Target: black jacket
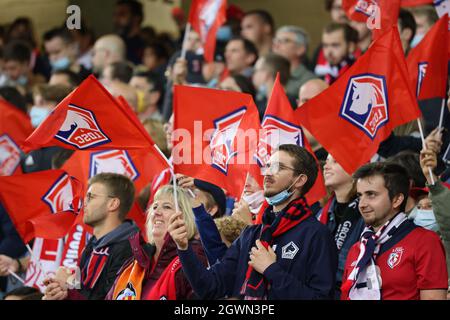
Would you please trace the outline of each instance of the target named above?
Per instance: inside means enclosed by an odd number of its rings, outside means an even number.
[[[126,260],[127,260],[133,255],[129,240],[131,236],[139,232],[139,228],[131,220],[126,220],[123,224],[118,227],[98,240],[93,236],[86,246],[81,257],[79,266],[81,271],[81,290],[69,290],[68,300],[81,300],[85,299],[94,300],[103,300],[114,283],[117,273]]]

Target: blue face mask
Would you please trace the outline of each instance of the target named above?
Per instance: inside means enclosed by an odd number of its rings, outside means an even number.
[[[66,57],[64,57],[54,61],[49,62],[51,63],[52,70],[55,71],[61,70],[68,69],[71,63],[70,64],[70,59]]]
[[[26,86],[28,82],[28,78],[24,75],[20,75],[16,80],[12,80],[8,77],[5,83],[5,85],[10,86],[14,86],[18,85],[22,86]]]
[[[267,85],[263,84],[262,85],[258,87],[256,96],[257,96],[258,99],[263,99],[267,97],[267,93],[268,89],[267,90]]]
[[[417,46],[424,37],[426,35],[422,34],[416,34],[413,38],[411,42],[410,47],[413,48]]]
[[[232,37],[232,31],[230,26],[226,25],[219,28],[216,34],[216,38],[218,41],[222,41],[226,42],[230,40]]]
[[[417,209],[416,215],[414,219],[414,223],[417,225],[427,229],[435,232],[439,231],[439,228],[435,218],[433,210],[429,210]]]
[[[289,187],[277,194],[273,196],[269,197],[265,197],[266,200],[268,204],[272,206],[280,204],[287,200],[294,192],[295,191],[289,191],[289,190],[297,181],[300,176],[289,186]]]
[[[32,126],[35,128],[39,126],[46,118],[50,112],[51,111],[47,108],[38,106],[33,106],[30,111],[30,115]]]

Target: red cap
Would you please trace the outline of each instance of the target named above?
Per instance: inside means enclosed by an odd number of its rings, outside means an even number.
[[[424,195],[428,195],[429,191],[430,190],[426,187],[422,188],[416,187],[414,187],[410,189],[409,194],[412,198],[416,199],[421,196]]]

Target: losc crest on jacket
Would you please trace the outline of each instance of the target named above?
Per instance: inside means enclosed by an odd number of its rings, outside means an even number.
[[[11,137],[7,134],[0,135],[0,176],[7,176],[12,175],[20,163],[20,150],[18,146]]]
[[[236,137],[240,123],[247,109],[245,106],[239,109],[222,117],[218,118],[213,121],[215,129],[210,141],[212,167],[217,169],[226,175],[228,172],[228,165],[231,159],[237,154],[236,143]]]
[[[90,161],[89,178],[101,173],[109,172],[110,173],[116,173],[124,175],[128,177],[134,182],[140,175],[136,167],[127,151],[123,150],[110,150],[97,152],[91,154]]]
[[[282,144],[293,144],[304,147],[304,137],[303,132],[300,126],[296,125],[272,115],[266,115],[261,125],[263,129],[258,145],[255,157],[260,167],[263,167],[268,161],[272,153]]]
[[[372,139],[375,137],[379,128],[389,121],[388,103],[385,77],[380,75],[370,74],[352,76],[349,80],[340,112],[340,116],[347,120],[359,128]]]
[[[79,149],[84,149],[104,144],[111,141],[101,129],[92,112],[84,108],[79,107],[69,103],[65,120],[60,130],[55,136],[56,139],[74,146]]]
[[[57,179],[47,192],[42,198],[42,199],[49,207],[52,213],[55,213],[65,211],[74,211],[73,204],[72,206],[74,195],[71,180],[69,175],[64,174],[59,178]]]

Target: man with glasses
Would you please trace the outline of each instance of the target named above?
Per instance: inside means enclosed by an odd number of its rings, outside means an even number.
[[[294,98],[297,96],[299,88],[308,81],[312,79],[318,78],[304,66],[309,43],[308,35],[304,29],[296,26],[282,26],[277,30],[273,45],[273,52],[282,56],[290,62],[290,77],[286,86],[286,91],[287,95]]]
[[[61,276],[65,272],[57,272],[58,277],[44,280],[47,286],[44,299],[49,300],[57,300],[68,299],[72,300],[95,299],[104,299],[115,280],[117,273],[126,260],[132,257],[132,250],[129,239],[140,231],[133,221],[126,220],[127,214],[131,208],[134,200],[135,189],[132,181],[124,175],[109,173],[101,173],[90,179],[87,193],[84,202],[84,211],[83,222],[93,228],[93,236],[84,249],[79,266],[81,272],[80,289],[69,289],[66,282],[68,275]]]
[[[247,300],[276,299],[332,299],[333,295],[337,260],[335,248],[329,231],[315,219],[304,197],[313,185],[318,173],[317,165],[313,157],[305,149],[295,145],[282,145],[271,157],[265,172],[264,181],[264,195],[269,204],[263,216],[263,223],[246,228],[228,250],[220,261],[207,269],[199,262],[188,243],[185,224],[180,213],[174,214],[169,221],[169,233],[177,244],[179,257],[185,274],[198,297],[204,299],[216,299],[226,297],[234,297]]]

